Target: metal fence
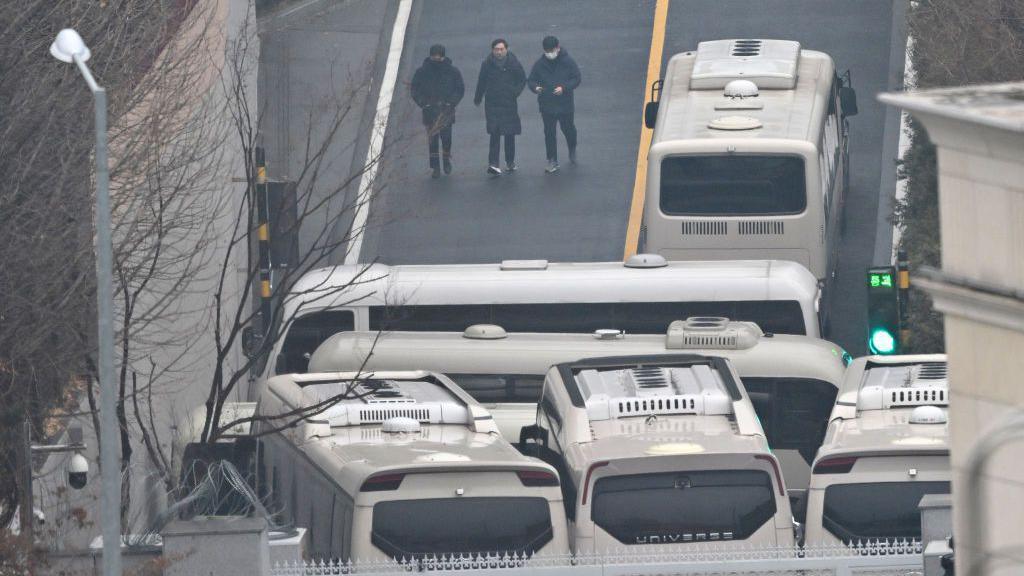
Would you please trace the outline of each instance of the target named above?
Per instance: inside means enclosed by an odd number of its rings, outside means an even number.
[[[278,565],[273,568],[271,576],[329,576],[356,574],[371,574],[380,576],[405,575],[411,572],[427,572],[438,575],[483,576],[698,576],[924,576],[921,543],[909,542],[893,546],[820,546],[801,549],[789,548],[707,548],[695,553],[634,555],[613,551],[605,554],[588,556],[570,556],[566,555],[521,557],[513,555],[493,555],[469,557],[431,557],[408,562],[356,562],[320,561]]]

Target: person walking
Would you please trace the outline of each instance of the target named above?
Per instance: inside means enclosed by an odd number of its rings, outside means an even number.
[[[455,120],[455,109],[464,95],[464,83],[461,73],[445,55],[445,46],[436,43],[430,49],[428,57],[414,74],[411,85],[411,94],[414,101],[422,110],[422,122],[427,128],[429,156],[429,164],[432,171],[432,178],[439,178],[442,156],[444,173],[451,174],[452,125]]]
[[[482,62],[475,92],[474,103],[478,107],[483,100],[486,120],[487,132],[490,136],[488,163],[487,172],[493,175],[502,175],[499,165],[501,142],[504,138],[505,154],[505,172],[511,173],[516,170],[515,155],[515,137],[521,133],[521,123],[518,111],[518,97],[526,86],[526,77],[524,69],[514,54],[509,51],[507,41],[499,37],[491,43],[491,54]]]
[[[532,67],[528,80],[529,89],[537,94],[539,107],[543,119],[546,153],[548,162],[545,171],[550,174],[559,171],[556,136],[556,127],[560,126],[568,147],[569,159],[572,164],[576,164],[577,132],[574,122],[574,92],[581,82],[581,74],[578,66],[564,48],[560,47],[558,39],[553,36],[546,36],[542,42],[543,54]]]

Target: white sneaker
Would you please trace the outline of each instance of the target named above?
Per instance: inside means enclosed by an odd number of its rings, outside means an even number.
[[[488,166],[487,173],[497,176],[499,176],[502,174],[502,170],[497,166]]]
[[[560,167],[558,162],[555,160],[549,160],[549,161],[545,169],[545,173],[552,174],[558,171]]]

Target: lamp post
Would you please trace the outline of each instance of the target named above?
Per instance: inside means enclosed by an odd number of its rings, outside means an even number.
[[[50,53],[60,61],[76,65],[87,83],[94,97],[96,145],[95,151],[96,169],[96,236],[98,327],[98,358],[100,393],[100,423],[99,440],[101,456],[101,516],[103,543],[103,572],[105,576],[121,576],[120,536],[120,448],[117,441],[119,435],[115,412],[116,400],[113,364],[112,287],[112,249],[106,132],[107,128],[106,91],[97,84],[85,62],[90,58],[91,53],[78,33],[72,29],[62,29],[50,47]]]

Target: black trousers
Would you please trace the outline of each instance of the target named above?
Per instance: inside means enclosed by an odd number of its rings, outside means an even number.
[[[577,132],[574,122],[574,112],[570,112],[564,113],[560,113],[554,114],[542,112],[547,160],[552,161],[557,161],[558,156],[557,152],[556,131],[556,126],[560,125],[569,150],[574,151],[577,145]]]
[[[497,134],[490,135],[489,152],[489,166],[498,166],[502,136]],[[514,164],[515,156],[515,135],[504,135],[505,156],[506,164],[510,165]]]
[[[445,159],[451,158],[452,138],[452,125],[446,127],[442,128],[428,128],[428,132],[429,164],[431,168],[440,168],[441,149]]]

